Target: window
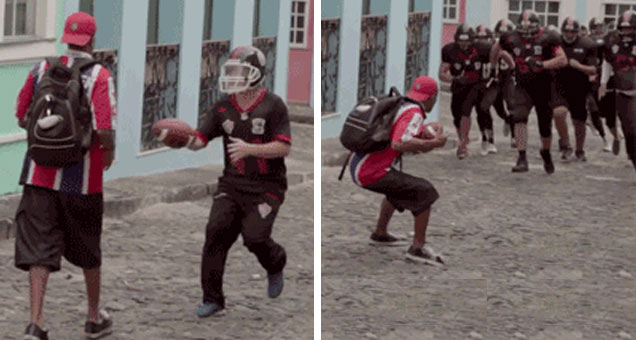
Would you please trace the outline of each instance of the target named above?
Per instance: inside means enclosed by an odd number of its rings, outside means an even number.
[[[458,22],[459,17],[458,8],[458,4],[459,0],[444,0],[443,13],[443,18],[445,22],[456,23]]]
[[[519,17],[524,10],[529,9],[534,10],[540,18],[541,26],[554,25],[559,27],[559,19],[560,1],[528,0],[509,0],[509,11],[508,18],[516,24],[518,21]]]
[[[147,45],[156,44],[158,43],[159,25],[159,0],[150,0],[148,10],[147,35]]]
[[[213,0],[206,0],[205,2],[204,17],[204,25],[203,40],[211,40],[212,38],[212,26],[213,4]]]
[[[4,39],[18,39],[26,37],[32,37],[36,35],[36,16],[35,14],[36,0],[4,0]]]
[[[290,47],[295,48],[306,48],[307,44],[306,40],[308,21],[309,16],[308,12],[309,8],[309,4],[307,0],[293,0],[292,3],[291,28],[290,29]]]
[[[609,1],[604,4],[603,12],[603,16],[604,22],[608,24],[611,30],[615,28],[615,24],[618,19],[622,13],[628,10],[636,10],[636,4],[631,0],[627,1],[615,0],[610,2]]]
[[[79,7],[80,7],[79,10],[83,12],[87,13],[91,15],[94,15],[94,0],[80,0]]]

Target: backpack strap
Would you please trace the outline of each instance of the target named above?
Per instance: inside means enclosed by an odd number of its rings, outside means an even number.
[[[341,169],[341,171],[339,175],[338,180],[341,181],[343,177],[343,175],[351,157],[353,153],[354,152],[350,152],[348,156],[346,158]]]
[[[74,70],[77,70],[81,72],[82,70],[86,68],[94,65],[98,63],[98,62],[93,59],[83,58],[76,58],[73,63],[74,64],[70,67]]]

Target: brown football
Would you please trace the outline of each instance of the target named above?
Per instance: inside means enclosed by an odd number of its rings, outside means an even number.
[[[152,132],[155,137],[169,147],[174,148],[180,148],[186,146],[196,135],[195,130],[190,127],[188,123],[178,119],[163,119],[154,123],[152,127]]]

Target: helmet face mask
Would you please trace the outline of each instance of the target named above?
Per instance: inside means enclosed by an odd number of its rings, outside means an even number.
[[[261,76],[260,71],[255,67],[249,64],[244,63],[237,59],[229,59],[222,65],[221,72],[219,79],[220,91],[224,93],[230,94],[245,91],[254,86],[250,85]]]
[[[540,30],[540,20],[538,16],[534,11],[530,10],[525,10],[519,17],[519,19],[517,27],[517,31],[522,38],[526,40],[529,40],[536,37]]]
[[[219,90],[224,93],[229,94],[237,93],[258,88],[262,83],[264,79],[265,63],[265,58],[261,51],[254,47],[250,46],[241,46],[232,51],[230,58],[222,65],[219,80]]]
[[[461,24],[457,29],[454,36],[454,40],[458,45],[460,49],[465,51],[469,49],[472,45],[474,41],[475,37],[475,33],[472,27],[465,24]]]
[[[635,40],[636,20],[636,12],[632,11],[625,11],[621,16],[617,25],[617,29],[621,39],[624,42],[632,42]]]
[[[579,22],[569,17],[563,21],[561,29],[563,39],[566,43],[571,44],[576,41],[580,34],[581,28]]]

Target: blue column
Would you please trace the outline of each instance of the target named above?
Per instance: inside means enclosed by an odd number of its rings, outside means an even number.
[[[79,5],[80,0],[66,0],[64,6],[64,11],[65,15],[64,20],[70,15],[74,13],[79,11],[80,6]]]
[[[322,138],[329,138],[338,136],[347,114],[353,107],[356,103],[357,98],[358,78],[360,47],[362,4],[362,0],[342,0],[342,6],[340,34],[339,58],[338,87],[336,115],[322,120]]]
[[[287,97],[287,87],[289,63],[289,39],[291,20],[291,0],[279,0],[278,29],[276,41],[276,59],[274,85],[274,92],[284,100],[286,101]]]
[[[118,54],[118,84],[117,93],[118,107],[116,143],[116,160],[111,169],[105,173],[106,179],[121,177],[129,175],[131,165],[135,160],[140,149],[141,119],[143,104],[144,82],[147,24],[147,19],[149,0],[123,0],[122,8],[121,27],[122,32],[121,43]]]
[[[252,41],[254,8],[254,0],[234,0],[235,4],[234,9],[233,32],[231,42],[231,49],[232,49],[238,46],[251,45]]]
[[[192,126],[196,126],[198,119],[199,88],[201,83],[196,80],[200,79],[201,51],[203,35],[204,19],[204,12],[205,0],[188,0],[183,3],[183,10],[184,16],[181,41],[179,71],[179,84],[177,106],[178,118],[187,122]]]
[[[432,2],[431,19],[431,26],[429,47],[428,76],[434,78],[438,83],[438,88],[440,85],[438,75],[438,71],[441,60],[442,28],[443,30],[442,17],[443,5],[442,1],[434,0],[429,0]],[[438,103],[428,115],[427,120],[428,122],[433,121],[439,121],[439,98]]]
[[[406,54],[407,32],[406,28],[408,24],[408,2],[401,0],[391,0],[390,5],[390,10],[388,20],[388,30],[387,49],[386,74],[385,91],[387,94],[391,87],[395,86],[400,90],[404,83],[405,74],[404,70],[405,66]]]

